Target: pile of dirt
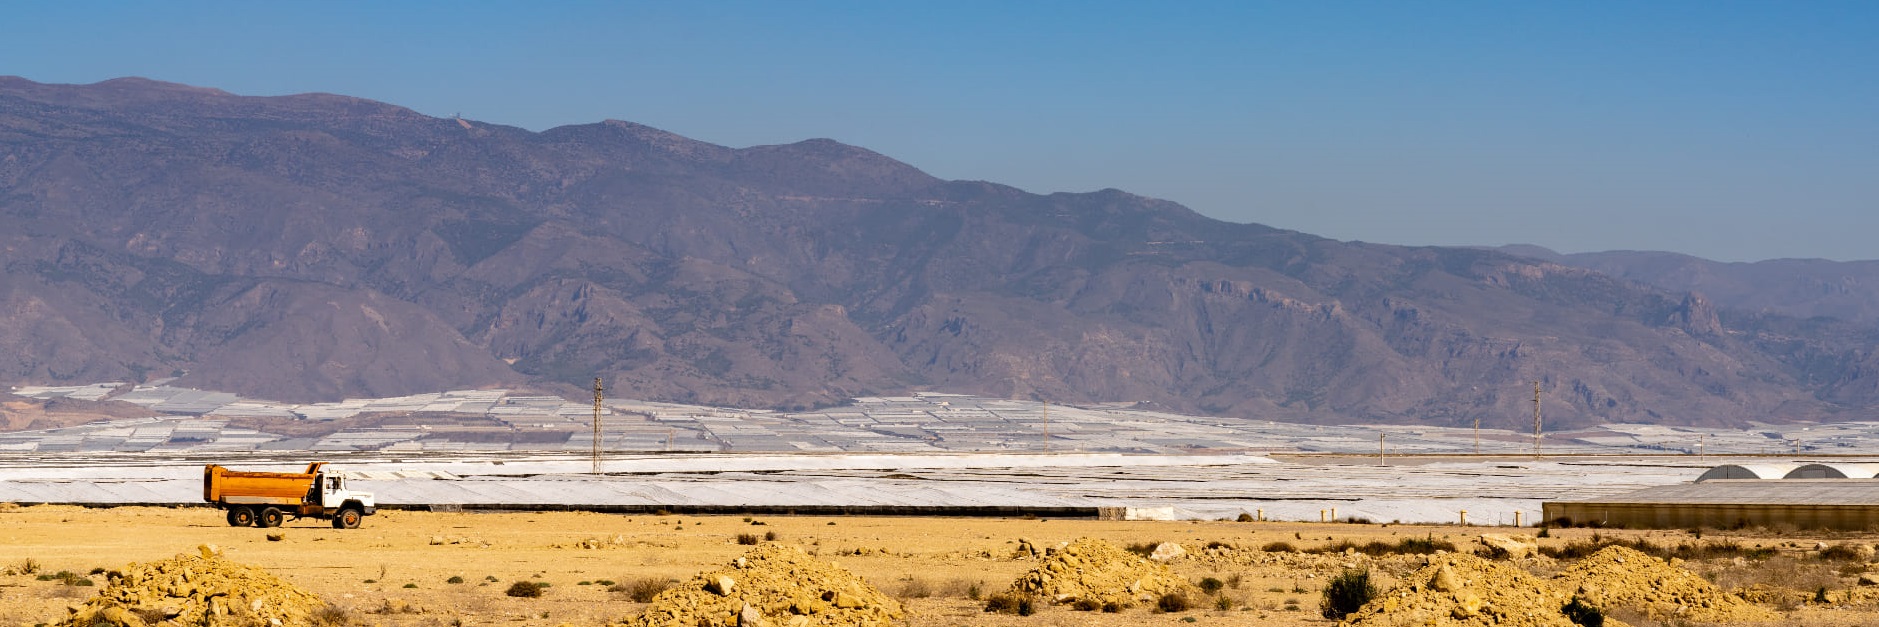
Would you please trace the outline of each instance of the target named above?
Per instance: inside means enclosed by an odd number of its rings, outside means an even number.
[[[1576,627],[1561,611],[1569,599],[1546,582],[1523,571],[1470,555],[1460,554],[1440,554],[1430,556],[1428,565],[1407,576],[1400,586],[1376,597],[1341,624],[1351,627],[1377,627],[1402,625],[1435,626],[1562,627]],[[1613,626],[1615,621],[1607,620],[1606,625]]]
[[[904,615],[899,603],[843,568],[811,557],[795,546],[765,543],[736,559],[725,569],[698,574],[690,581],[661,592],[644,612],[629,624],[645,627],[693,627],[697,625],[796,627],[812,625],[889,626]]]
[[[1148,560],[1101,540],[1084,538],[1056,550],[1035,568],[1017,578],[1009,587],[1012,593],[1024,596],[1035,596],[1057,604],[1091,601],[1101,605],[1114,604],[1128,606],[1140,602],[1151,602],[1165,594],[1195,594],[1195,589],[1186,579],[1172,572],[1166,565]]]
[[[183,554],[168,560],[146,564],[133,563],[108,574],[109,584],[62,622],[61,626],[102,625],[129,627],[164,624],[242,627],[258,626],[289,627],[310,625],[315,612],[326,605],[322,600],[262,570],[228,561],[212,546],[204,544],[196,555]]]
[[[1720,590],[1693,572],[1630,548],[1612,545],[1582,560],[1554,577],[1553,583],[1555,587],[1601,609],[1626,608],[1642,612],[1653,618],[1700,622],[1770,621],[1777,618],[1772,611],[1749,603],[1737,596]]]

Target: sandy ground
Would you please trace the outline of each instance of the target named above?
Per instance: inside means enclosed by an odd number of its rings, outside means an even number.
[[[999,591],[1037,562],[1011,558],[1018,537],[1046,546],[1087,536],[1124,545],[1168,541],[1196,549],[1213,542],[1255,547],[1280,540],[1305,548],[1337,540],[1396,540],[1405,536],[1445,538],[1467,549],[1481,532],[1535,533],[1532,529],[1338,524],[788,516],[632,516],[585,513],[441,513],[389,511],[368,518],[360,530],[336,531],[320,520],[291,521],[284,528],[284,541],[268,541],[264,529],[227,527],[217,509],[184,508],[38,506],[0,510],[0,570],[35,561],[41,572],[87,572],[171,557],[205,543],[220,546],[231,560],[262,567],[334,603],[360,625],[602,625],[635,616],[645,607],[597,582],[629,582],[646,578],[681,580],[720,566],[744,552],[737,535],[770,533],[850,570],[887,592],[904,597],[911,625],[1328,625],[1317,613],[1322,574],[1277,565],[1222,568],[1187,559],[1173,561],[1174,570],[1190,578],[1239,579],[1239,587],[1225,589],[1227,611],[1210,598],[1203,609],[1168,614],[1141,607],[1110,615],[1050,607],[1029,618],[985,613],[968,596],[974,586],[984,593]],[[1692,568],[1728,585],[1766,583],[1830,587],[1839,598],[1856,597],[1858,568],[1807,561],[1815,542],[1874,542],[1879,536],[1764,532],[1729,536],[1744,543],[1783,547],[1783,570],[1758,577],[1759,565],[1691,564]],[[97,589],[9,573],[0,577],[0,625],[52,623]],[[1782,625],[1879,625],[1879,604],[1846,601],[1786,606]],[[1544,543],[1556,545],[1595,533],[1626,538],[1644,536],[1671,543],[1691,538],[1683,531],[1627,532],[1555,530]],[[541,598],[512,598],[503,593],[510,584],[524,579],[552,584]],[[1377,562],[1386,585],[1408,557],[1392,568]],[[591,538],[605,548],[573,548]]]

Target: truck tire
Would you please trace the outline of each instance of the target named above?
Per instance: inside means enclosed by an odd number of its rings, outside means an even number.
[[[269,507],[262,510],[256,520],[256,525],[260,527],[267,528],[279,527],[284,520],[284,513],[278,509],[273,507]]]
[[[359,509],[351,507],[344,507],[332,518],[332,526],[336,529],[357,529],[362,521],[363,515]]]
[[[245,527],[254,524],[256,515],[253,509],[245,506],[237,506],[229,509],[227,513],[227,521],[230,526],[239,527]]]

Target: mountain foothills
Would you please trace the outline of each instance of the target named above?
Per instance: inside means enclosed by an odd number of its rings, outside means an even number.
[[[1207,218],[1175,204],[1116,191],[1039,195],[988,182],[944,181],[870,151],[826,140],[732,149],[617,120],[530,132],[329,94],[258,98],[133,78],[73,87],[2,78],[0,94],[0,379],[14,384],[143,380],[185,373],[177,384],[282,400],[314,401],[498,385],[584,386],[600,375],[616,396],[757,407],[797,407],[920,389],[1073,402],[1131,402],[1166,410],[1292,420],[1515,426],[1531,421],[1531,381],[1541,381],[1549,426],[1628,421],[1698,424],[1867,416],[1879,395],[1879,333],[1862,321],[1793,317],[1815,311],[1727,310],[1681,288],[1661,289],[1572,265],[1489,250],[1359,244]]]

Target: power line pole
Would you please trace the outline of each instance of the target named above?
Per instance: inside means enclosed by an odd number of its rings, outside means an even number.
[[[601,450],[603,435],[602,436],[601,416],[603,401],[603,386],[601,377],[596,377],[594,381],[594,395],[593,418],[593,435],[591,455],[592,465],[591,473],[596,475],[601,473]]]
[[[1378,434],[1379,442],[1379,453],[1378,451],[1379,466],[1386,466],[1387,464],[1385,460],[1385,433],[1380,430]]]
[[[1474,420],[1474,452],[1477,456],[1481,454],[1480,425],[1480,418],[1477,416]]]
[[[1540,453],[1542,430],[1541,398],[1541,381],[1533,381],[1534,391],[1534,454],[1537,458]]]
[[[1050,436],[1049,404],[1046,399],[1042,404],[1043,414],[1043,450],[1048,453],[1050,449]]]

